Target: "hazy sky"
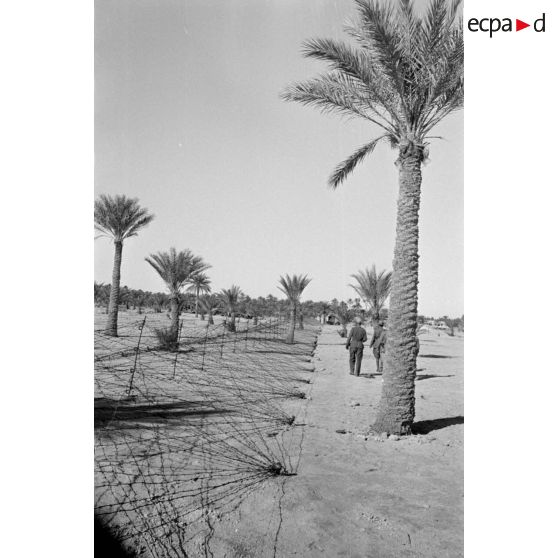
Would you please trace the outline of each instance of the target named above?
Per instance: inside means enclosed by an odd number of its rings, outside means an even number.
[[[95,193],[121,193],[137,198],[157,216],[153,223],[123,245],[122,285],[149,290],[164,290],[163,282],[143,259],[154,251],[189,248],[213,266],[209,273],[215,291],[237,283],[249,296],[281,295],[276,287],[279,274],[307,273],[313,280],[303,296],[313,300],[356,297],[348,285],[351,274],[375,263],[378,269],[391,269],[395,234],[397,186],[396,152],[382,144],[336,192],[327,188],[326,181],[332,169],[358,147],[379,133],[368,124],[322,115],[316,110],[280,100],[279,93],[289,82],[311,77],[324,70],[326,65],[301,57],[301,41],[313,37],[346,38],[342,26],[355,12],[351,0],[95,0],[95,127]],[[440,125],[434,134],[444,136],[430,147],[430,160],[424,168],[421,212],[419,312],[428,315],[461,315],[463,309],[463,117],[461,112]],[[106,239],[95,240],[95,280],[110,283],[114,245]]]

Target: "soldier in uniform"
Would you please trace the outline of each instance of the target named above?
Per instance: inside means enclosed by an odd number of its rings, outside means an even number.
[[[360,374],[361,363],[363,355],[364,344],[367,340],[366,330],[361,325],[363,320],[359,317],[355,317],[354,322],[354,326],[351,330],[347,338],[346,345],[346,349],[350,349],[350,359],[349,357],[350,371],[351,375],[359,376]]]
[[[383,355],[385,351],[385,344],[387,340],[387,334],[384,328],[384,321],[379,321],[378,325],[374,327],[374,333],[371,342],[370,346],[373,350],[373,353],[376,360],[376,365],[377,367],[376,372],[382,375],[383,369]]]

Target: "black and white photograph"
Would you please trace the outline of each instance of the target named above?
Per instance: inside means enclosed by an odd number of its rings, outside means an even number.
[[[464,57],[461,1],[445,0],[247,1],[95,0],[95,373],[95,541],[113,542],[125,555],[159,557],[463,556],[463,127]]]
[[[3,445],[0,475],[3,481],[0,555],[9,557],[104,558],[516,558],[554,556],[557,490],[554,427],[556,409],[556,276],[555,98],[556,6],[545,0],[123,0],[5,2],[0,9],[0,55],[3,72],[0,181],[3,185],[1,367]]]

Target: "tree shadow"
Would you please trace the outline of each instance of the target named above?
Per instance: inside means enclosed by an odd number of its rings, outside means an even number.
[[[424,380],[434,378],[442,378],[453,377],[456,375],[443,375],[427,374],[423,374],[421,375],[417,375],[416,377],[416,381]]]
[[[165,423],[185,418],[198,418],[212,415],[232,413],[232,409],[216,408],[200,401],[184,401],[168,403],[144,404],[130,404],[124,401],[101,398],[95,398],[94,423],[95,428],[102,428],[109,422],[125,422],[134,423],[138,422]],[[124,427],[121,423],[120,427]]]
[[[415,422],[412,426],[412,432],[415,434],[427,434],[433,431],[442,429],[451,426],[455,425],[464,424],[464,416],[456,416],[454,417],[450,417],[438,419],[431,420],[427,420]]]
[[[437,358],[444,359],[449,359],[454,358],[456,357],[446,355],[432,354],[419,354],[418,356],[422,358],[428,358],[439,359]]]

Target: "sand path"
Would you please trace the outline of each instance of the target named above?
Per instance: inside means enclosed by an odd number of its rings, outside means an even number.
[[[366,376],[357,378],[348,374],[348,353],[334,326],[325,326],[319,337],[314,359],[316,370],[309,394],[310,398],[303,414],[296,421],[305,423],[302,450],[297,476],[286,479],[280,505],[280,525],[276,542],[276,556],[333,557],[337,556],[378,558],[415,556],[433,558],[463,556],[463,340],[435,333],[422,337],[417,386],[417,420],[423,434],[403,439],[383,439],[367,435],[380,395],[382,377],[369,375],[375,366],[370,349],[366,349],[362,372]]]

